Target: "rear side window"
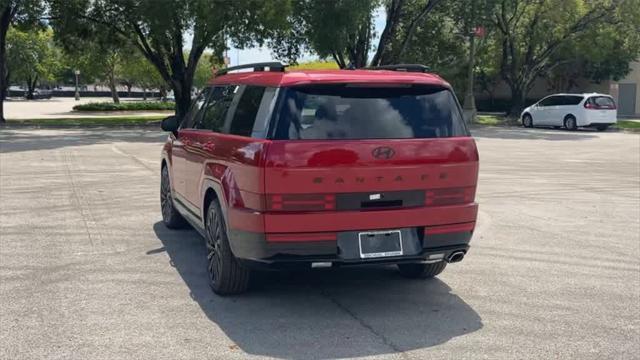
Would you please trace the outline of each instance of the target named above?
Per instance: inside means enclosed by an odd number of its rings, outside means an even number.
[[[205,88],[194,100],[189,111],[183,119],[181,124],[181,128],[193,128],[195,123],[200,119],[203,113],[202,108],[208,95],[210,91],[210,88]]]
[[[222,86],[218,87],[214,87],[206,103],[201,110],[202,115],[197,122],[195,128],[199,129],[210,130],[216,132],[222,132],[226,116],[236,90],[238,86]]]
[[[244,90],[239,101],[232,120],[230,128],[230,133],[232,134],[249,137],[251,135],[259,108],[261,103],[262,97],[265,91],[265,87],[253,86],[247,86]]]
[[[319,86],[295,87],[284,89],[279,108],[274,139],[327,140],[325,139],[393,139],[469,136],[453,93],[446,88],[422,86],[367,87],[340,84]]]
[[[571,95],[569,96],[564,96],[563,106],[564,105],[578,105],[583,99],[583,97],[581,96],[575,96]]]
[[[589,104],[598,109],[615,109],[615,103],[611,97],[603,96],[593,96],[588,99],[586,103]]]

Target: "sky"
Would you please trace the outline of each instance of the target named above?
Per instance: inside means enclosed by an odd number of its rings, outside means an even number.
[[[274,60],[269,49],[265,47],[258,47],[256,48],[252,48],[240,50],[238,49],[232,48],[228,51],[228,55],[230,58],[230,66],[234,66],[242,64],[271,61]],[[386,21],[384,8],[379,8],[374,15],[374,23],[376,36],[371,43],[376,44],[380,34],[384,27]],[[298,62],[310,61],[316,59],[318,57],[308,53],[298,60]],[[369,56],[373,57],[373,50]]]

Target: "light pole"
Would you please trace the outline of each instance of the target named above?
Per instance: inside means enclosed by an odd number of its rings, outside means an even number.
[[[75,101],[80,100],[79,87],[79,80],[80,70],[76,69],[74,73],[75,73]]]

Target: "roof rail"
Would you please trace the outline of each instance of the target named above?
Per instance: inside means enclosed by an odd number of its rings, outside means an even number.
[[[225,68],[222,69],[216,72],[216,76],[224,75],[232,71],[253,68],[253,71],[265,71],[265,68],[269,68],[269,71],[284,72],[286,65],[279,62],[263,62],[257,63],[246,64]]]
[[[395,64],[391,65],[385,65],[366,68],[372,70],[389,70],[393,71],[416,72],[430,72],[430,68],[424,65],[418,64]]]

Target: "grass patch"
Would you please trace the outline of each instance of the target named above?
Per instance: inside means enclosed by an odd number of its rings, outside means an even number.
[[[621,129],[629,129],[640,130],[640,121],[620,120],[619,119],[616,125],[614,126]]]
[[[110,102],[97,102],[77,105],[73,107],[73,111],[151,111],[174,110],[175,106],[175,102],[147,101],[133,101],[131,102],[122,102],[118,104]]]
[[[158,122],[167,116],[130,116],[128,117],[107,117],[85,118],[70,118],[48,119],[7,120],[7,125],[43,126],[62,127],[68,126],[73,127],[77,126],[81,127],[85,126],[89,127],[104,126],[143,126]]]
[[[476,118],[475,124],[482,125],[493,126],[502,125],[505,123],[505,119],[503,116],[489,115],[478,115]]]

